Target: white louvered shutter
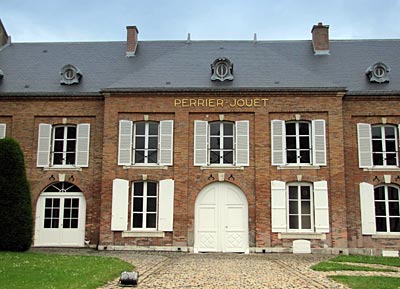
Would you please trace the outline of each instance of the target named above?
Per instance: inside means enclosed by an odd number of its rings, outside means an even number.
[[[81,167],[88,167],[89,160],[89,156],[90,134],[90,124],[79,124],[77,127],[77,135],[76,156],[76,166]]]
[[[285,122],[281,120],[272,120],[271,123],[271,137],[272,165],[284,165],[286,161],[285,142],[286,142],[285,137]]]
[[[158,231],[173,231],[173,225],[174,203],[174,180],[169,179],[159,181],[159,218]]]
[[[375,215],[374,189],[373,185],[363,182],[359,184],[360,190],[360,205],[361,213],[362,235],[372,235],[376,234]]]
[[[286,205],[287,201],[286,192],[286,186],[285,182],[279,181],[271,181],[271,200],[272,228],[272,232],[287,232],[287,214]]]
[[[325,120],[313,120],[312,123],[312,138],[313,160],[313,165],[325,166],[327,165],[326,150],[326,131]]]
[[[163,165],[167,165],[171,166],[173,163],[173,131],[174,121],[172,120],[166,120],[164,121],[160,121],[160,138],[159,142],[160,154],[160,164]]]
[[[131,165],[132,157],[132,129],[133,123],[132,121],[124,120],[120,120],[119,125],[119,139],[118,160],[118,165]]]
[[[328,192],[327,181],[319,181],[314,183],[314,198],[315,218],[314,216],[315,224],[315,231],[322,233],[329,233],[330,228],[329,223],[329,211],[328,196]]]
[[[359,168],[368,168],[373,166],[372,155],[372,145],[371,126],[370,124],[358,123],[357,125],[358,143]]]
[[[122,179],[113,179],[112,198],[112,207],[111,230],[114,231],[123,231],[127,230],[128,220],[128,207],[129,185],[129,181]]]
[[[202,121],[196,120],[194,123],[194,165],[197,166],[206,166],[208,162],[207,152],[208,144],[208,122],[206,121]]]
[[[249,122],[250,121],[247,120],[243,121],[236,121],[236,165],[239,166],[249,166]]]
[[[37,155],[37,167],[47,167],[49,166],[50,158],[51,142],[52,134],[52,125],[48,124],[44,124],[42,123],[40,124],[39,125],[38,142]]]
[[[0,124],[0,139],[5,138],[6,134],[6,124]]]

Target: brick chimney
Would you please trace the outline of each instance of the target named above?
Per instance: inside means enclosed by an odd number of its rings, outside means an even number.
[[[5,45],[11,43],[11,38],[7,33],[2,23],[1,18],[0,20],[0,48]]]
[[[329,25],[325,25],[324,26],[322,22],[319,22],[318,25],[314,25],[311,31],[312,35],[312,41],[314,53],[314,55],[329,55]]]
[[[127,44],[126,55],[127,57],[131,57],[135,56],[138,43],[138,34],[139,32],[136,26],[127,26]]]

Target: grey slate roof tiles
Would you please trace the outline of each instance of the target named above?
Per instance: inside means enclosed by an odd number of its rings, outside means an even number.
[[[269,90],[324,90],[328,89],[337,90],[346,89],[351,93],[361,93],[376,92],[380,93],[400,91],[400,40],[330,40],[330,55],[322,56],[314,56],[311,41],[190,41],[139,41],[136,57],[125,57],[126,42],[52,43],[14,43],[0,49],[0,69],[5,74],[0,83],[0,95],[51,94],[73,95],[98,94],[103,90],[115,91],[122,90],[238,90],[242,89]],[[234,81],[211,81],[211,64],[217,57],[227,57],[233,64]],[[369,82],[364,72],[370,65],[381,61],[391,67],[390,82],[381,84]],[[69,85],[61,85],[60,69],[67,64],[72,64],[83,73],[79,84]]]

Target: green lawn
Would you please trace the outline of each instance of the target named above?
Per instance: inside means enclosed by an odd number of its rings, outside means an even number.
[[[345,264],[341,263],[343,262],[371,264],[376,264],[396,267],[400,267],[400,258],[386,257],[382,257],[360,256],[352,255],[350,256],[338,256],[327,262],[322,262],[312,267],[313,270],[320,271],[344,271],[348,270],[355,271],[396,271],[392,270],[379,268],[374,268]],[[392,289],[390,288],[396,289],[400,288],[400,278],[392,277],[364,276],[329,276],[331,279],[344,284],[354,289]]]
[[[86,289],[96,288],[113,279],[117,278],[122,271],[132,270],[133,266],[123,261],[116,258],[92,256],[82,256],[34,253],[28,252],[23,253],[7,252],[0,252],[0,288],[10,288],[17,289],[21,288],[62,289],[71,289],[73,288]]]

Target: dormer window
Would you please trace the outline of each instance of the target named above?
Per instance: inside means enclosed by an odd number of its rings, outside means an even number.
[[[369,81],[372,82],[382,83],[385,82],[389,82],[389,78],[388,74],[390,71],[390,67],[382,62],[378,62],[368,67],[366,71],[367,76],[369,77]]]
[[[70,64],[68,64],[62,68],[60,74],[62,77],[61,81],[59,82],[62,84],[70,85],[81,82],[80,81],[80,79],[82,75],[81,71],[76,67]]]
[[[215,60],[211,65],[211,69],[212,73],[211,80],[220,80],[218,81],[232,80],[234,79],[233,74],[233,65],[229,60],[229,59],[223,57]]]

